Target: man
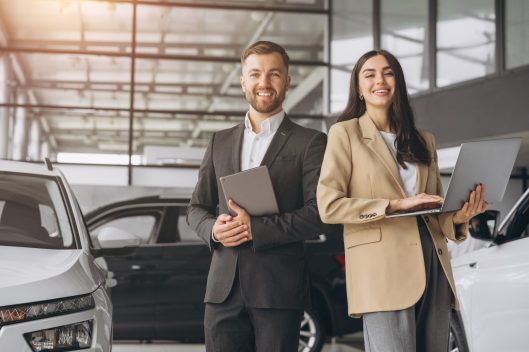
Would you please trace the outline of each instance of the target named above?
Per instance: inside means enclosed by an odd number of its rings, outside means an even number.
[[[288,73],[289,57],[281,46],[271,42],[260,41],[247,48],[241,56],[242,69],[241,88],[250,107],[243,123],[229,129],[216,132],[212,137],[200,168],[198,181],[189,206],[187,218],[188,223],[209,246],[213,253],[205,297],[205,326],[206,348],[208,352],[244,352],[248,351],[267,352],[293,352],[298,350],[299,328],[304,309],[310,307],[309,277],[305,261],[303,240],[316,237],[329,228],[320,221],[316,204],[316,188],[326,143],[326,134],[296,125],[285,116],[282,106],[291,79]],[[219,182],[220,177],[255,167],[265,164],[269,170],[280,213],[269,216],[252,216],[231,200],[227,204]],[[237,216],[228,216],[230,207]]]

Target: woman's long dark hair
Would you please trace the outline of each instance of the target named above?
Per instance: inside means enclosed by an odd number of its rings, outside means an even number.
[[[353,69],[350,81],[350,88],[348,102],[337,121],[345,121],[362,116],[366,111],[365,101],[360,99],[359,80],[359,74],[366,61],[375,56],[380,55],[384,56],[388,62],[393,72],[395,79],[395,90],[391,107],[389,109],[389,121],[390,127],[396,134],[397,161],[402,167],[406,168],[404,162],[411,162],[429,165],[431,161],[431,157],[426,146],[426,142],[416,129],[414,119],[414,115],[410,104],[403,72],[401,65],[395,57],[387,51],[383,50],[374,50],[366,53],[358,60]]]

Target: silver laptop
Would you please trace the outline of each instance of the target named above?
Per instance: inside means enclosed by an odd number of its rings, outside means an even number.
[[[412,216],[431,213],[437,213],[454,211],[460,209],[468,199],[471,191],[480,183],[484,184],[485,188],[485,198],[490,205],[501,201],[505,192],[521,143],[521,138],[509,138],[503,139],[487,140],[463,143],[460,150],[446,193],[446,195],[443,205],[439,208],[405,212],[397,212],[386,216],[387,218],[403,216]]]
[[[258,216],[278,214],[279,210],[269,172],[267,166],[261,166],[225,176],[219,178],[224,195],[227,203],[231,199],[253,216]],[[231,216],[237,215],[230,209]]]

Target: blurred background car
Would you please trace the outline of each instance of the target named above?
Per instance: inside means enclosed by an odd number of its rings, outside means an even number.
[[[90,251],[88,233],[82,219],[82,214],[72,193],[62,174],[49,163],[45,165],[0,160],[0,352],[79,351],[107,352],[111,350],[112,332],[112,306],[107,290],[107,271],[96,264],[94,257]]]
[[[460,352],[525,351],[529,345],[529,335],[526,330],[529,325],[529,236],[529,191],[526,191],[497,228],[498,211],[488,211],[472,219],[469,228],[471,236],[477,240],[486,241],[487,245],[483,248],[458,256],[452,260],[455,281],[461,305],[461,313],[452,315],[452,331],[451,348]]]
[[[177,340],[187,342],[203,342],[204,297],[211,256],[209,249],[186,224],[186,209],[190,199],[167,196],[151,196],[113,203],[99,208],[86,214],[86,219],[94,246],[99,247],[98,238],[106,232],[114,234],[122,233],[135,235],[140,241],[140,245],[132,255],[117,257],[105,257],[109,270],[113,272],[118,284],[112,288],[112,299],[114,306],[114,338],[130,340]],[[318,352],[328,337],[340,336],[362,330],[362,320],[348,318],[344,271],[343,242],[339,227],[337,233],[320,235],[317,239],[307,241],[306,250],[308,264],[311,274],[313,309],[306,311],[301,325],[300,352]]]

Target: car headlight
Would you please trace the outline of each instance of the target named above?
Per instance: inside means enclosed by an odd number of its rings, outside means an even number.
[[[90,320],[82,322],[56,327],[24,334],[26,340],[34,352],[44,351],[51,352],[59,352],[77,350],[91,347],[92,331],[93,322]]]
[[[32,303],[8,307],[0,307],[0,326],[24,321],[40,319],[58,315],[62,315],[91,309],[95,307],[95,303],[91,294],[81,296],[50,301],[37,303]]]

